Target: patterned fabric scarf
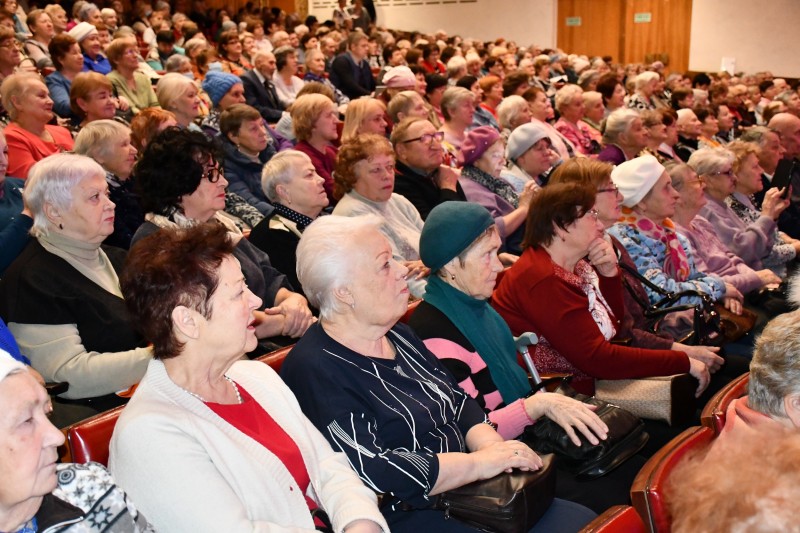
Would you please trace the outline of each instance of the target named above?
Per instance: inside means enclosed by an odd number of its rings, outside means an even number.
[[[307,216],[297,212],[279,203],[275,203],[274,206],[276,213],[293,222],[296,224],[298,231],[303,232],[307,226],[311,224],[314,220]]]
[[[598,274],[588,262],[582,259],[575,266],[574,273],[565,270],[553,261],[554,274],[567,283],[579,288],[588,298],[588,309],[599,330],[606,340],[612,339],[617,334],[614,324],[614,315],[609,305],[600,291]]]
[[[472,165],[466,165],[462,170],[462,175],[483,186],[495,194],[502,197],[516,208],[519,207],[519,197],[510,184],[504,180],[496,178]]]
[[[663,267],[664,272],[670,277],[680,282],[688,281],[690,273],[690,266],[686,253],[679,240],[674,223],[669,219],[665,219],[660,225],[628,208],[623,206],[620,222],[627,224],[651,239],[658,240],[666,246],[666,252]]]

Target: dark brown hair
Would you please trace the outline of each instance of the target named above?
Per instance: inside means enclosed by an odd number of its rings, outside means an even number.
[[[522,248],[547,246],[551,244],[556,235],[556,227],[564,230],[578,219],[585,215],[595,204],[596,188],[577,183],[563,183],[559,184],[549,184],[540,191],[530,203]]]

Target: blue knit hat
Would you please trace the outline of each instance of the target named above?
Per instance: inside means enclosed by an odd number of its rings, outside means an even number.
[[[474,203],[458,201],[449,201],[438,205],[429,213],[421,233],[419,247],[420,257],[424,264],[434,272],[438,270],[469,247],[485,230],[494,224],[494,220],[486,209],[480,205]]]
[[[233,74],[229,73],[213,71],[208,71],[202,83],[202,88],[209,96],[214,107],[218,106],[219,102],[234,85],[242,82],[241,78]]]

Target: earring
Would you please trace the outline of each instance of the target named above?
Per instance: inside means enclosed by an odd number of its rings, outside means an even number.
[[[450,277],[453,282],[456,278],[457,277],[453,274],[450,274]]]
[[[59,226],[58,226],[60,230],[63,230],[63,224],[61,223],[59,223]]]

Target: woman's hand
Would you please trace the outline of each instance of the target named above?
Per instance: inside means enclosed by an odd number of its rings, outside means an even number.
[[[378,524],[370,520],[364,519],[360,519],[352,522],[344,527],[344,533],[379,533],[383,530]]]
[[[729,283],[725,283],[726,291],[725,295],[723,297],[723,301],[724,307],[739,316],[742,313],[744,297],[736,287]]]
[[[503,252],[498,254],[498,259],[500,260],[504,267],[508,267],[514,264],[520,257],[517,255],[505,252]]]
[[[523,208],[527,208],[535,195],[540,188],[535,181],[532,180],[525,184],[523,189],[519,196],[519,207]]]
[[[698,380],[699,384],[695,396],[698,398],[707,387],[710,381],[710,376],[707,365],[700,360],[689,357],[690,366],[689,373]]]
[[[263,310],[266,315],[283,315],[284,321],[282,335],[293,337],[300,337],[316,320],[308,307],[306,299],[299,294],[288,291],[285,292],[289,293],[279,302],[277,306]]]
[[[415,279],[421,279],[427,277],[430,273],[430,269],[425,266],[421,260],[416,260],[414,261],[402,261],[402,263],[407,269],[408,267],[408,272],[405,277],[406,280]]]
[[[581,441],[576,433],[575,428],[583,434],[589,442],[595,445],[599,443],[599,439],[606,440],[608,432],[608,427],[594,412],[595,406],[587,404],[560,394],[544,392],[540,392],[529,397],[524,400],[526,412],[531,419],[537,419],[544,415],[563,428],[573,443],[577,446],[581,446]]]
[[[125,112],[127,112],[130,108],[130,104],[127,99],[123,96],[118,96],[117,99],[117,107],[120,111]]]
[[[526,471],[537,470],[542,467],[543,463],[541,459],[532,449],[522,442],[514,440],[495,442],[483,447],[478,451],[473,452],[468,456],[472,459],[475,469],[476,479],[488,479],[502,472],[510,473],[515,468]]]
[[[762,204],[761,211],[762,215],[769,217],[773,220],[777,220],[780,215],[790,204],[790,195],[785,199],[781,198],[782,190],[775,188],[770,188],[765,194]]]
[[[702,346],[691,346],[675,342],[670,348],[676,351],[681,351],[691,358],[703,362],[708,368],[710,373],[715,373],[724,364],[725,360],[716,353],[721,349],[718,347]]]
[[[618,260],[611,244],[604,239],[600,237],[592,242],[589,247],[588,258],[590,263],[592,264],[599,274],[605,277],[612,277],[618,275]]]
[[[756,272],[762,284],[762,288],[771,285],[778,285],[782,282],[781,278],[769,269],[763,269]]]

